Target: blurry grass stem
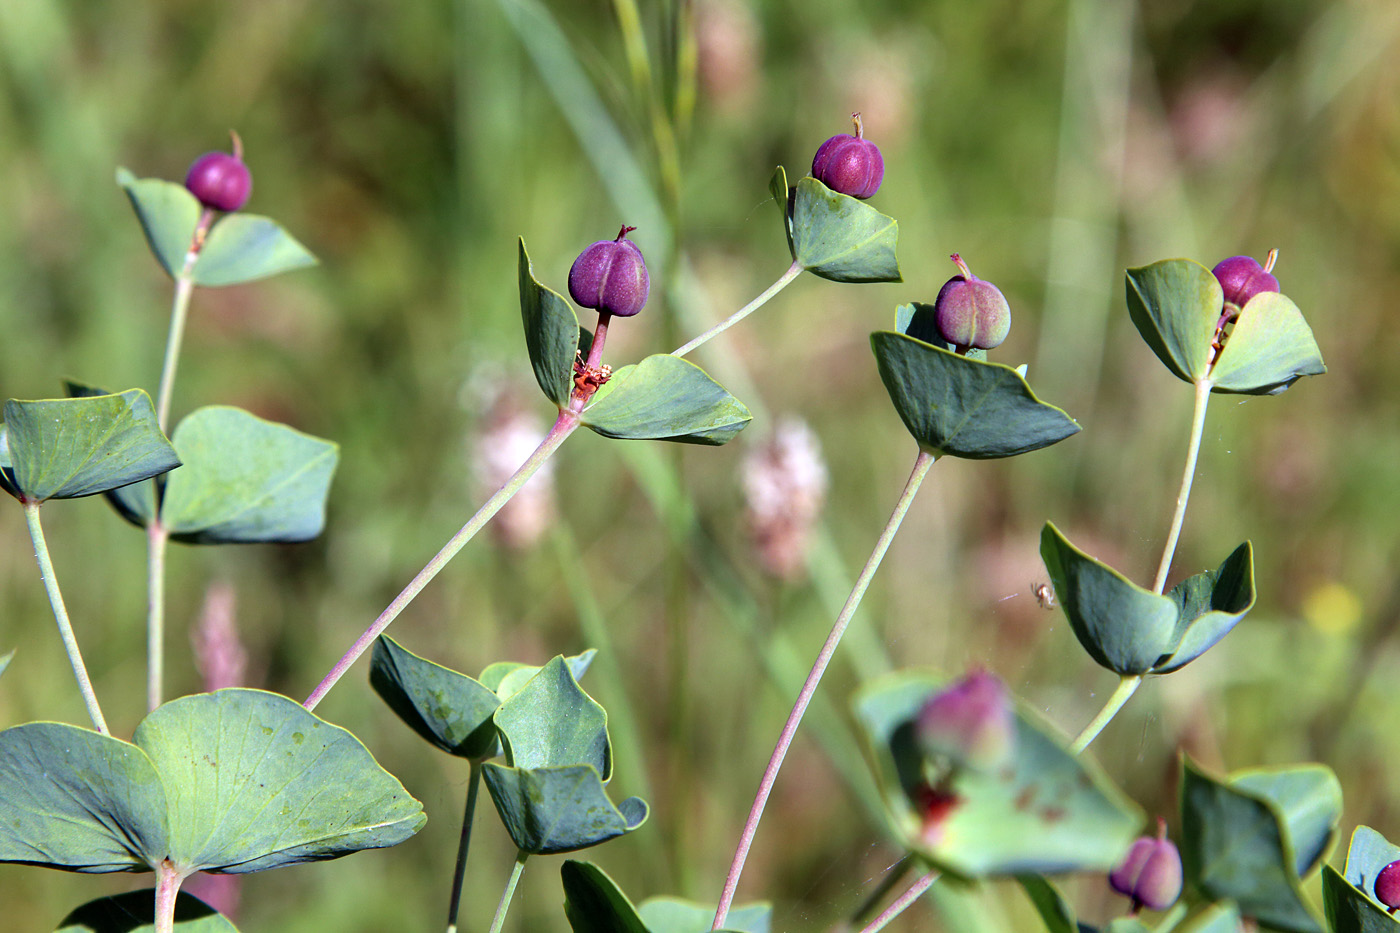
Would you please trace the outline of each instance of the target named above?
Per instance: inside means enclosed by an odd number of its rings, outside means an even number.
[[[58,585],[40,522],[39,512],[41,503],[35,502],[24,502],[23,507],[41,577],[67,654],[79,689],[94,727],[105,736],[110,734],[95,694],[69,619],[65,604]]]
[[[780,735],[762,779],[725,881],[712,929],[722,929],[767,802],[785,757],[805,713],[845,631],[936,457],[921,448],[909,477],[892,513],[843,608],[816,659]]]
[[[518,850],[514,864],[491,925],[489,933],[500,933],[504,925],[504,921],[520,877],[529,854],[522,850]]]

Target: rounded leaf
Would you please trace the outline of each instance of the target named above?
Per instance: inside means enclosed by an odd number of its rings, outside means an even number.
[[[639,905],[637,911],[650,933],[710,933],[716,912],[713,904],[703,904],[674,897],[660,896],[648,898]],[[770,933],[772,908],[770,903],[760,902],[732,907],[726,915],[724,930],[728,933]]]
[[[561,868],[561,879],[566,899],[564,909],[573,933],[652,933],[641,919],[629,898],[602,869],[590,862],[565,859]]]
[[[898,227],[897,221],[881,213],[861,200],[833,191],[814,178],[806,177],[797,181],[791,213],[791,242],[794,259],[816,275],[835,281],[857,283],[902,281],[896,254]]]
[[[1184,579],[1165,595],[1178,606],[1179,615],[1172,651],[1152,669],[1152,673],[1165,674],[1176,670],[1198,657],[1221,640],[1253,607],[1256,596],[1251,542],[1244,542],[1218,568]]]
[[[965,357],[905,334],[879,331],[870,336],[881,378],[900,417],[920,447],[936,456],[948,455],[972,459],[989,459],[1013,456],[1049,446],[1077,433],[1081,428],[1063,410],[1039,401],[1021,374],[1011,367]]]
[[[521,689],[542,670],[542,666],[525,664],[521,662],[502,661],[493,663],[484,668],[478,680],[489,689],[495,692],[499,700],[503,702],[511,697]],[[581,680],[589,668],[596,654],[596,649],[588,649],[578,655],[565,657],[565,661],[576,682]]]
[[[645,802],[634,796],[615,807],[608,798],[598,770],[590,764],[524,769],[502,766],[488,761],[482,768],[488,790],[511,839],[520,850],[530,854],[555,854],[592,846],[636,829],[646,820],[649,811]]]
[[[132,389],[121,393],[86,397],[28,401],[8,400],[4,407],[5,424],[0,432],[0,483],[15,497],[32,501],[82,497],[125,486],[169,471],[181,464],[176,452],[159,428],[150,398],[142,389]]]
[[[1342,809],[1342,791],[1338,779],[1330,769],[1322,765],[1298,765],[1281,768],[1251,769],[1232,773],[1228,779],[1233,788],[1253,793],[1270,801],[1283,819],[1295,857],[1294,870],[1299,877],[1307,877],[1320,866],[1336,842]]]
[[[1213,392],[1274,395],[1282,392],[1303,376],[1326,373],[1326,368],[1311,329],[1295,304],[1285,296],[1276,292],[1262,292],[1254,297],[1242,308],[1225,345],[1209,374]]]
[[[919,672],[903,672],[883,679],[860,691],[854,702],[856,717],[872,748],[895,833],[903,845],[941,869],[966,878],[1112,869],[1132,842],[1142,824],[1142,814],[1091,762],[1069,753],[1065,741],[1019,703],[1011,761],[991,773],[962,768],[939,779],[947,782],[942,809],[930,814],[921,793],[937,763],[923,754],[914,736],[919,711],[948,683],[945,678]]]
[[[708,445],[723,445],[748,424],[752,416],[748,409],[700,368],[687,360],[668,354],[653,354],[637,364],[621,367],[596,394],[581,415],[582,423],[602,436],[625,439],[656,439]]]
[[[577,314],[559,294],[543,286],[534,278],[530,260],[522,237],[518,242],[518,276],[521,311],[527,347],[536,379],[545,395],[559,407],[566,407],[573,389],[573,364],[579,356],[586,358],[591,341],[591,333],[579,326]]]
[[[559,655],[538,671],[527,684],[503,703],[494,715],[494,722],[501,735],[507,761],[512,767],[531,768],[585,764],[595,769],[602,782],[611,778],[612,765],[606,711],[580,688],[565,659]]]
[[[317,259],[303,245],[273,220],[264,216],[239,213],[220,216],[212,225],[195,264],[192,277],[196,285],[208,287],[230,286],[262,279],[287,271],[317,265]]]
[[[421,737],[449,754],[468,759],[485,759],[498,753],[497,732],[492,717],[499,704],[497,693],[476,680],[413,654],[384,634],[374,643],[369,683],[392,710]]]
[[[81,906],[64,918],[54,933],[155,933],[154,911],[155,889],[151,888],[97,899]],[[225,917],[193,895],[181,892],[177,896],[174,911],[174,933],[237,933],[236,927]]]
[[[1200,381],[1208,376],[1212,339],[1225,302],[1223,289],[1213,273],[1200,263],[1186,259],[1170,259],[1126,271],[1127,304],[1130,316],[1142,337],[1173,374],[1188,382]]]
[[[176,540],[200,544],[306,541],[319,535],[325,524],[325,502],[338,458],[338,445],[228,406],[207,406],[188,415],[175,429],[172,442],[184,465],[167,480],[161,508],[162,522]]]
[[[1373,890],[1376,878],[1385,866],[1400,859],[1400,848],[1390,843],[1382,834],[1363,824],[1355,829],[1351,838],[1345,865],[1345,879],[1350,883],[1368,892]]]
[[[173,278],[179,274],[190,246],[202,209],[197,199],[182,185],[160,179],[138,179],[126,168],[118,168],[116,175],[117,182],[125,191],[136,213],[152,253],[165,271]]]

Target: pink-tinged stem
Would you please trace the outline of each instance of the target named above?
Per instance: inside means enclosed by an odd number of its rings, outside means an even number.
[[[161,862],[156,868],[157,882],[155,890],[155,933],[174,933],[174,913],[179,889],[184,878],[167,858]]]
[[[921,897],[933,884],[941,873],[934,869],[920,878],[886,909],[867,926],[860,933],[876,933],[881,930]]]
[[[743,869],[765,807],[785,757],[805,713],[845,631],[935,458],[931,453],[920,450],[912,471],[890,518],[860,574],[805,682],[783,729],[763,776],[727,876],[712,928],[721,930],[734,899]]]

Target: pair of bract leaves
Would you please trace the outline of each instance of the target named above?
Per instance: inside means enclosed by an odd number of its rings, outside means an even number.
[[[287,697],[256,690],[233,688],[175,699],[151,712],[136,729],[131,743],[66,724],[39,721],[0,731],[0,800],[4,801],[5,819],[0,822],[0,860],[81,872],[145,871],[169,858],[178,872],[209,871],[241,873],[342,856],[362,849],[395,845],[413,835],[425,822],[421,807],[349,732],[320,719]]]
[[[1255,595],[1251,543],[1241,544],[1217,569],[1189,577],[1164,596],[1138,586],[1116,571],[1074,547],[1051,522],[1046,524],[1041,537],[1041,554],[1059,600],[1079,641],[1097,663],[1123,676],[1169,673],[1194,660],[1224,637],[1254,605]]]
[[[1151,933],[1152,928],[1136,917],[1125,916],[1114,919],[1100,929],[1077,920],[1074,910],[1052,882],[1038,875],[1023,875],[1018,878],[1049,933]],[[1241,928],[1240,912],[1232,903],[1211,905],[1193,917],[1171,928],[1174,933],[1238,933]]]
[[[1210,362],[1212,340],[1224,303],[1224,292],[1212,271],[1192,260],[1173,259],[1126,271],[1127,303],[1131,318],[1144,339],[1173,374],[1190,383],[1208,383],[1215,392],[1277,395],[1303,376],[1326,372],[1314,335],[1294,302],[1277,292],[1259,292],[1243,307],[1218,359]]]
[[[568,659],[557,657],[541,668],[508,662],[490,665],[477,680],[415,655],[383,635],[374,644],[370,682],[387,704],[424,739],[452,755],[480,761],[504,752],[507,765],[487,761],[482,772],[497,811],[518,849],[529,854],[554,854],[591,846],[639,828],[649,815],[646,802],[634,796],[614,806],[604,790],[613,773],[606,712],[577,685],[592,659],[593,651]]]
[[[1211,901],[1235,903],[1241,915],[1255,919],[1264,928],[1295,933],[1322,933],[1323,928],[1302,890],[1301,881],[1318,870],[1335,842],[1342,805],[1341,788],[1334,774],[1326,766],[1312,764],[1234,772],[1222,779],[1214,778],[1183,757],[1180,790],[1182,816],[1181,853],[1186,884]]]
[[[933,835],[928,833],[918,796],[931,768],[937,767],[915,740],[915,724],[926,702],[949,684],[946,678],[923,672],[900,672],[864,688],[854,700],[855,715],[870,745],[895,835],[902,845],[939,869],[962,878],[1000,877],[1024,874],[1112,869],[1127,850],[1142,823],[1142,814],[1093,763],[1069,753],[1062,738],[1017,700],[1013,749],[1009,760],[992,770],[960,769],[949,778],[957,801],[940,820]]]
[[[1400,928],[1400,921],[1373,897],[1376,877],[1385,866],[1400,858],[1400,848],[1388,842],[1380,833],[1366,826],[1358,826],[1352,835],[1343,874],[1328,866],[1323,867],[1323,893],[1325,914],[1332,933],[1396,933]]]
[[[619,368],[592,397],[580,415],[580,422],[602,436],[626,439],[658,439],[719,446],[732,438],[752,420],[748,409],[696,365],[667,353],[649,356],[640,363]],[[529,356],[538,382],[545,395],[562,409],[568,406],[573,387],[574,360],[587,357],[593,335],[579,325],[576,311],[558,294],[535,280],[523,239],[519,243],[518,271],[521,311]]]

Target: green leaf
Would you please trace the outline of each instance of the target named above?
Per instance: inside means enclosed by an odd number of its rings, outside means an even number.
[[[1292,933],[1321,933],[1322,927],[1304,895],[1296,869],[1297,860],[1285,816],[1269,797],[1209,776],[1183,756],[1180,794],[1183,818],[1181,852],[1186,883],[1211,900],[1235,902],[1244,916],[1252,917],[1267,927]]]
[[[158,478],[144,481],[106,491],[103,496],[124,519],[138,527],[146,527],[156,511],[156,485],[162,481]],[[109,395],[108,390],[79,383],[66,379],[64,385],[68,396],[77,398]]]
[[[1047,447],[1080,431],[1079,425],[1063,411],[1040,401],[1020,374],[1008,366],[969,359],[903,334],[878,331],[870,336],[880,375],[902,420],[921,448],[937,456],[949,455],[976,460],[1007,457]]]
[[[28,401],[9,400],[5,404],[0,461],[5,489],[18,498],[40,502],[56,498],[79,498],[138,482],[180,466],[178,456],[159,428],[149,396],[143,390],[133,389],[122,393],[90,397]]]
[[[507,760],[511,766],[522,768],[544,768],[563,765],[590,765],[606,783],[611,777],[612,763],[604,709],[580,688],[563,657],[559,656],[550,661],[520,690],[503,703],[493,717],[501,734]]]
[[[1342,790],[1334,772],[1322,765],[1297,765],[1284,768],[1250,769],[1232,773],[1228,779],[1233,788],[1255,794],[1271,802],[1282,816],[1295,856],[1294,872],[1301,878],[1306,878],[1320,866],[1335,845],[1342,808]]]
[[[1041,554],[1061,605],[1080,643],[1097,663],[1121,675],[1165,674],[1179,669],[1205,652],[1227,634],[1253,606],[1255,597],[1251,544],[1240,545],[1217,569],[1183,580],[1166,596],[1144,589],[1072,545],[1052,523],[1047,523],[1041,536]]]
[[[1018,875],[1017,880],[1022,886],[1044,924],[1048,933],[1082,933],[1093,929],[1078,922],[1074,911],[1058,889],[1047,879],[1042,876],[1033,874]]]
[[[796,183],[791,222],[793,256],[810,272],[833,281],[858,283],[902,281],[896,255],[898,223],[863,201],[833,191],[814,178],[804,177]]]
[[[196,285],[207,287],[231,286],[266,278],[286,271],[317,265],[317,260],[303,245],[270,218],[239,212],[224,215],[214,220],[193,271],[193,280]]]
[[[490,761],[483,766],[483,775],[494,804],[512,840],[519,849],[530,854],[557,854],[595,845],[638,828],[648,817],[648,806],[639,797],[628,798],[615,807],[608,798],[598,771],[593,765],[555,766],[528,770],[502,766]]]
[[[534,277],[524,242],[522,237],[519,241],[518,274],[521,311],[528,352],[537,381],[546,396],[560,408],[567,406],[573,387],[573,364],[580,355],[586,358],[591,342],[591,333],[580,327],[575,311],[559,294],[540,284]]]
[[[147,752],[165,783],[170,815],[169,856],[181,870],[213,869],[233,873],[258,871],[308,861],[339,857],[358,850],[396,845],[413,835],[425,822],[421,806],[392,775],[382,769],[354,735],[317,717],[287,697],[257,690],[229,689],[184,697],[157,708],[135,729],[134,742]]]
[[[582,414],[582,423],[604,437],[628,439],[659,439],[710,445],[723,445],[748,424],[752,416],[748,409],[697,366],[687,360],[667,354],[647,356],[640,364],[621,367],[597,393]]]
[[[1324,866],[1322,872],[1324,910],[1330,933],[1397,933],[1400,929],[1400,921],[1371,896],[1372,888],[1356,886],[1330,866]]]
[[[503,702],[516,694],[544,668],[519,662],[504,661],[491,663],[483,671],[478,680],[485,686],[495,692],[499,700]],[[581,680],[596,655],[596,649],[588,649],[578,655],[564,658],[566,663],[575,680]]]
[[[926,823],[922,791],[942,764],[926,757],[913,737],[915,720],[926,701],[946,685],[946,678],[919,672],[901,672],[862,689],[854,703],[856,716],[870,743],[894,831],[901,843],[940,869],[962,877],[975,878],[1112,869],[1124,855],[1142,824],[1142,813],[1090,762],[1068,752],[1066,743],[1025,706],[1018,703],[1012,757],[1003,767],[984,771],[961,769],[939,779],[948,781],[955,799],[935,822]]]
[[[258,215],[233,213],[220,216],[213,222],[193,269],[192,278],[195,284],[208,287],[232,285],[264,278],[281,272],[316,264],[316,258],[274,221]],[[159,179],[138,179],[125,168],[119,168],[116,177],[130,199],[145,232],[148,244],[159,263],[173,279],[182,269],[203,209],[196,198],[182,185]]]
[[[1224,296],[1221,286],[1210,270],[1194,260],[1173,259],[1160,261],[1147,266],[1128,269],[1126,275],[1127,306],[1132,320],[1143,338],[1173,374],[1189,383],[1205,379],[1209,370],[1209,356],[1216,325],[1223,310]]]
[[[98,899],[87,903],[70,913],[60,924],[55,933],[155,933],[154,917],[155,889],[151,888]],[[174,912],[174,933],[237,933],[236,927],[226,918],[193,895],[181,892],[177,896]]]
[[[712,927],[716,911],[712,904],[702,904],[673,897],[660,896],[648,898],[638,908],[638,913],[650,933],[708,933]],[[761,902],[734,907],[727,913],[724,930],[734,933],[770,933],[772,907],[767,902]]]
[[[174,279],[182,268],[203,208],[196,198],[182,185],[159,179],[138,179],[127,169],[119,168],[116,173],[116,181],[125,191],[141,224],[151,251],[164,270]]]
[[[163,858],[168,849],[169,831],[165,791],[151,759],[137,746],[85,729],[59,723],[37,722],[0,731],[0,800],[4,800],[5,818],[0,820],[0,862],[19,862],[78,872],[142,871]]]
[[[374,644],[370,674],[371,686],[397,715],[425,740],[450,754],[463,758],[482,760],[498,753],[497,730],[491,717],[499,705],[497,694],[475,679],[415,655],[387,636],[381,635]]]
[[[1256,294],[1243,308],[1210,374],[1213,392],[1278,395],[1303,376],[1326,373],[1326,369],[1312,331],[1297,306],[1287,297],[1274,292]]]
[[[641,919],[632,903],[616,884],[602,869],[590,862],[566,859],[561,867],[561,879],[566,898],[564,906],[566,917],[574,933],[652,933]]]
[[[1242,927],[1239,910],[1234,904],[1227,902],[1211,906],[1192,919],[1187,921],[1179,929],[1181,933],[1239,933]]]
[[[1350,841],[1345,867],[1345,880],[1366,892],[1373,893],[1375,880],[1381,869],[1392,862],[1400,859],[1400,848],[1392,844],[1381,834],[1372,828],[1362,825],[1355,829]]]
[[[769,189],[774,201],[782,216],[785,238],[791,255],[796,259],[796,251],[793,239],[792,208],[792,199],[784,167],[780,165],[775,168],[774,173],[770,180]]]
[[[325,502],[338,458],[337,445],[229,406],[208,406],[191,413],[176,427],[172,441],[184,467],[168,477],[161,508],[162,522],[176,540],[200,544],[305,541],[320,535],[325,523]]]

